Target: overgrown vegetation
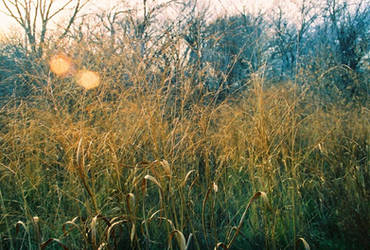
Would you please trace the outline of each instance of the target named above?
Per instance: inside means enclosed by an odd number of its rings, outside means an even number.
[[[150,10],[144,5],[144,20],[134,18],[132,13],[114,10],[90,17],[107,22],[98,30],[87,29],[87,21],[74,24],[66,37],[28,48],[15,39],[3,41],[1,45],[0,78],[1,82],[0,133],[0,249],[248,249],[365,249],[370,245],[369,162],[369,132],[368,69],[358,63],[356,67],[335,62],[344,58],[332,53],[319,41],[308,50],[287,47],[281,40],[282,31],[275,37],[263,36],[261,31],[269,26],[260,17],[246,16],[225,17],[208,25],[200,16],[191,20],[179,18],[178,28],[165,24],[155,31],[150,20],[159,8]],[[83,78],[80,72],[95,72],[100,82],[98,87],[89,89],[81,80],[94,81],[93,75]],[[67,63],[68,71],[61,73],[52,69],[56,54],[60,64]],[[296,46],[312,40],[302,34]],[[232,36],[242,25],[248,32]],[[277,30],[283,19],[274,19]],[[323,32],[322,27],[312,34]]]

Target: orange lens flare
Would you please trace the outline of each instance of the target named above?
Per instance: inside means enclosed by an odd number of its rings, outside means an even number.
[[[76,80],[78,84],[87,90],[89,90],[98,87],[100,83],[100,77],[98,73],[92,71],[86,70],[80,70],[76,76]]]
[[[49,63],[50,69],[52,72],[59,76],[61,76],[65,75],[71,71],[72,67],[72,60],[66,56],[60,54],[52,57]]]

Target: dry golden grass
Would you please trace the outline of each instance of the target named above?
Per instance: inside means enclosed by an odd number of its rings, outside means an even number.
[[[96,50],[87,68],[77,51],[74,63],[76,69],[88,68],[92,73],[85,77],[68,76],[63,78],[41,72],[38,77],[47,83],[36,93],[26,99],[10,99],[0,114],[0,197],[1,211],[0,224],[1,247],[5,249],[57,247],[103,249],[141,248],[154,249],[173,248],[173,237],[180,249],[222,248],[227,249],[264,248],[278,249],[283,248],[337,248],[336,239],[329,240],[331,231],[343,235],[354,232],[352,245],[362,246],[366,244],[369,192],[368,146],[369,110],[365,107],[351,107],[331,105],[324,107],[309,95],[309,89],[291,82],[269,86],[269,82],[255,75],[248,84],[250,88],[239,96],[216,102],[213,93],[208,92],[195,77],[183,69],[177,73],[176,85],[171,83],[174,69],[168,68],[151,72],[140,58],[105,58]],[[93,85],[85,86],[82,79]]]

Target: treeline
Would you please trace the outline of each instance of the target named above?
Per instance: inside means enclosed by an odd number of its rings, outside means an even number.
[[[37,4],[27,0],[16,2],[3,0],[5,10],[17,21],[24,32],[24,37],[5,39],[1,42],[0,78],[2,83],[1,96],[11,94],[14,89],[21,89],[24,93],[25,87],[21,83],[31,84],[34,88],[35,83],[24,76],[38,74],[44,70],[38,69],[57,51],[67,54],[77,62],[85,66],[95,60],[97,70],[114,74],[121,73],[116,79],[124,84],[131,84],[125,71],[125,62],[129,61],[141,66],[148,76],[153,73],[170,69],[171,82],[175,83],[179,71],[185,70],[187,75],[193,78],[194,87],[201,82],[210,91],[216,91],[221,99],[225,96],[247,88],[253,74],[261,75],[271,82],[293,81],[298,84],[308,86],[319,96],[327,100],[355,100],[363,102],[369,93],[367,79],[369,68],[369,38],[368,29],[370,22],[369,7],[364,0],[349,4],[345,1],[332,0],[322,1],[303,0],[289,3],[294,7],[295,14],[291,14],[283,5],[275,7],[268,12],[256,14],[246,11],[230,16],[215,17],[211,12],[211,8],[199,8],[197,1],[170,1],[159,4],[144,2],[138,3],[139,8],[131,9],[123,3],[112,8],[94,13],[80,14],[87,2],[77,1],[73,3],[66,1],[66,5],[59,8],[53,7],[53,2],[43,1]],[[50,29],[50,23],[62,13],[69,18],[54,29]],[[22,9],[19,13],[15,9]]]

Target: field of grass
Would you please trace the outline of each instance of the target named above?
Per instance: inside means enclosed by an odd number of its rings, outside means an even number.
[[[327,102],[316,95],[310,84],[291,82],[272,83],[257,73],[247,82],[245,90],[220,98],[221,93],[208,91],[198,76],[204,71],[187,68],[172,68],[153,61],[149,64],[129,56],[105,57],[96,50],[94,57],[79,59],[79,55],[74,55],[75,65],[100,73],[100,85],[88,91],[78,85],[73,75],[59,77],[49,71],[48,57],[34,64],[34,73],[22,75],[28,94],[21,97],[14,94],[1,103],[0,112],[0,249],[262,249],[365,249],[370,246],[369,159],[369,105],[349,102]]]

